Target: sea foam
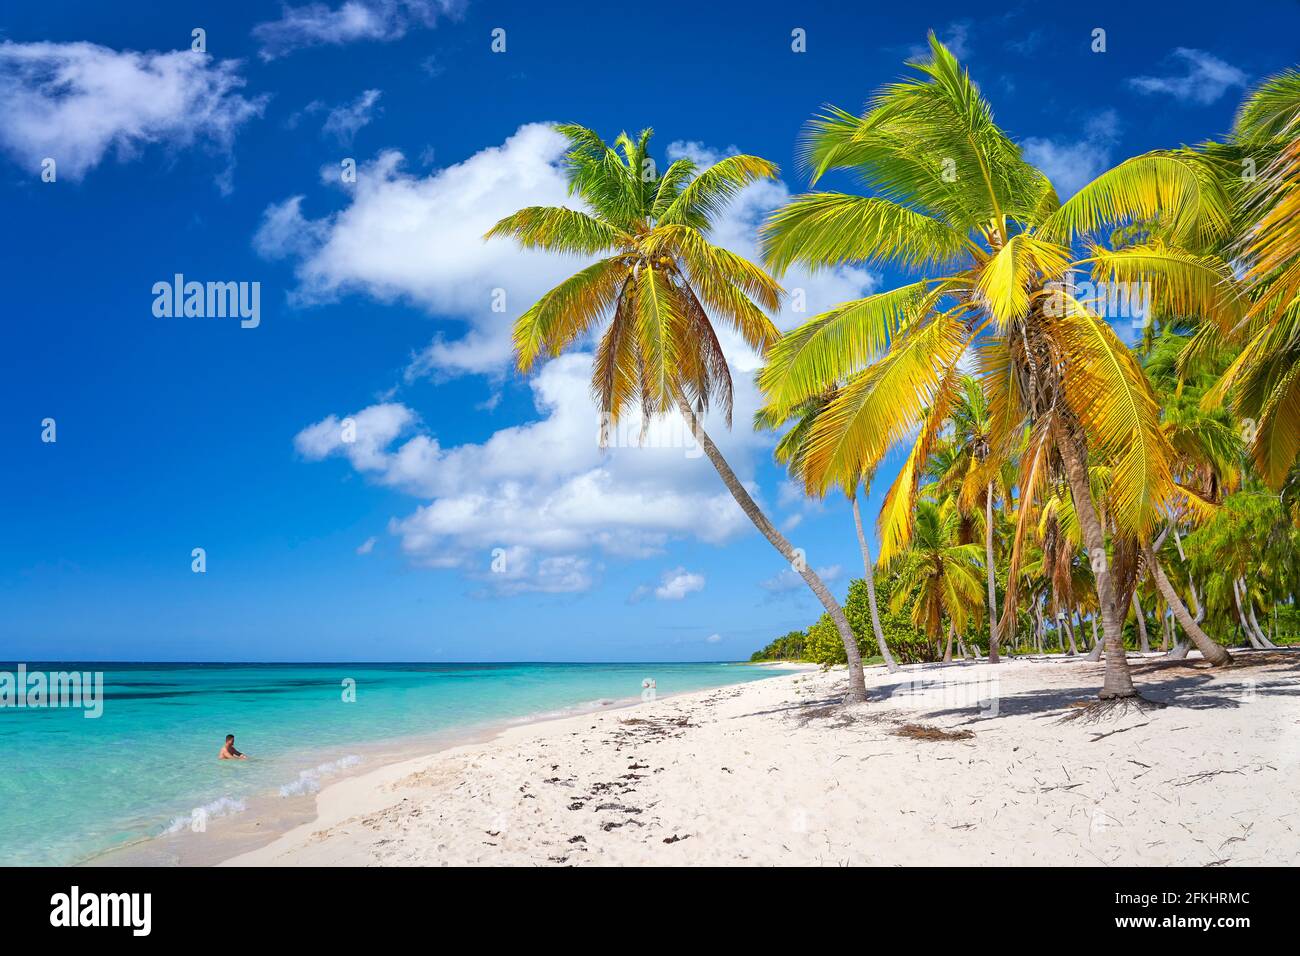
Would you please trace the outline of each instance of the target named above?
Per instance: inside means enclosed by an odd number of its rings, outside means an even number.
[[[358,765],[363,761],[359,755],[349,755],[334,761],[327,762],[310,769],[300,772],[297,779],[280,787],[279,792],[282,797],[288,797],[313,793],[319,790],[323,778]]]
[[[176,816],[164,830],[163,834],[173,834],[188,829],[200,832],[207,821],[215,818],[243,812],[247,809],[246,803],[240,799],[228,797],[223,797],[194,808],[188,815]]]

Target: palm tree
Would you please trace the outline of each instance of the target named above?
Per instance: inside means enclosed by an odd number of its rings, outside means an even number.
[[[776,415],[835,382],[842,386],[810,431],[805,478],[813,490],[872,467],[893,444],[916,437],[882,511],[882,560],[899,551],[909,540],[919,477],[960,389],[962,358],[972,351],[991,413],[989,471],[999,468],[1026,427],[1030,435],[1021,461],[1020,500],[1032,500],[1062,470],[1070,488],[1098,587],[1107,651],[1102,699],[1136,697],[1123,649],[1122,611],[1107,554],[1106,534],[1088,483],[1090,456],[1110,465],[1110,520],[1127,534],[1145,540],[1178,492],[1170,471],[1171,448],[1159,425],[1159,409],[1138,364],[1106,320],[1070,291],[1075,269],[1091,270],[1094,279],[1132,283],[1152,280],[1154,307],[1173,313],[1234,307],[1232,295],[1219,284],[1232,270],[1213,254],[1185,251],[1179,243],[1225,234],[1229,199],[1203,168],[1208,160],[1193,150],[1165,151],[1122,163],[1061,205],[1047,176],[1024,161],[1017,146],[995,123],[989,106],[952,54],[931,35],[929,60],[910,64],[920,75],[885,87],[860,117],[833,108],[811,124],[804,154],[816,178],[833,169],[849,170],[875,192],[870,197],[821,191],[800,196],[774,214],[763,229],[766,261],[777,274],[796,262],[816,269],[842,263],[884,263],[928,273],[917,281],[835,307],[788,334],[770,351],[760,382]],[[1071,243],[1117,220],[1166,217],[1171,238],[1110,251],[1094,245],[1086,258],[1074,259]],[[1013,620],[1016,574],[1011,572],[1001,621]]]
[[[999,663],[999,636],[997,616],[994,503],[1000,476],[984,466],[991,452],[991,418],[988,402],[980,382],[972,376],[964,376],[951,414],[952,434],[949,453],[938,468],[932,466],[931,471],[937,475],[939,489],[953,489],[958,495],[959,506],[967,512],[982,501],[989,624],[990,629],[989,658],[990,663]]]
[[[1083,576],[1079,565],[1075,560],[1080,551],[1080,527],[1072,499],[1063,488],[1047,501],[1039,518],[1038,539],[1041,550],[1041,564],[1043,576],[1050,586],[1049,605],[1053,618],[1058,621],[1058,628],[1068,631],[1072,654],[1078,652],[1074,647],[1073,631],[1062,624],[1065,612],[1069,610],[1071,614],[1075,603],[1076,586]]]
[[[750,155],[732,155],[701,171],[691,159],[677,159],[659,176],[648,173],[650,129],[633,139],[622,133],[610,147],[594,131],[574,124],[556,127],[571,143],[566,158],[569,189],[590,211],[560,207],[527,207],[499,221],[484,237],[510,236],[527,247],[596,259],[544,295],[516,321],[513,334],[518,369],[527,373],[542,355],[555,356],[604,326],[593,362],[592,389],[604,423],[616,423],[624,413],[639,406],[643,424],[654,416],[678,411],[744,513],[806,582],[835,623],[845,647],[850,677],[846,703],[866,700],[865,683],[857,644],[843,611],[817,574],[762,512],[705,431],[700,417],[712,404],[721,408],[730,426],[733,380],[713,323],[721,319],[763,355],[779,335],[767,314],[778,309],[782,289],[762,268],[706,239],[712,221],[742,188],[777,173],[773,163]]]
[[[890,569],[898,575],[890,605],[897,612],[911,599],[913,624],[932,640],[938,640],[947,622],[947,641],[943,662],[952,661],[953,634],[963,631],[973,612],[976,616],[983,601],[979,571],[980,545],[959,543],[957,531],[961,518],[951,498],[941,505],[930,501],[919,501],[913,535],[906,549],[895,557]]]
[[[880,622],[873,564],[869,545],[864,533],[858,498],[859,487],[864,487],[869,493],[871,478],[869,474],[863,480],[855,479],[843,490],[850,502],[858,541],[864,564],[864,580],[866,585],[871,623],[879,652],[889,673],[897,672],[899,668],[887,645]],[[786,466],[792,476],[797,477],[800,471],[807,434],[816,415],[833,396],[833,391],[824,395],[811,398],[802,404],[791,417],[795,422],[778,443],[774,451],[775,459]],[[768,419],[761,410],[755,416],[755,429],[775,430],[786,423]]]

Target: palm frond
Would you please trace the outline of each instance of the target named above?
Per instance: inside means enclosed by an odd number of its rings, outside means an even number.
[[[1025,233],[1015,234],[980,270],[975,288],[977,295],[1002,329],[1013,320],[1023,319],[1028,311],[1030,286],[1059,278],[1065,271],[1069,258],[1068,250],[1050,243],[1042,242]]]
[[[517,319],[512,332],[518,370],[527,372],[543,352],[555,356],[604,317],[614,306],[628,271],[619,256],[598,261],[565,280],[545,294]]]
[[[631,236],[609,224],[584,213],[564,207],[549,207],[535,206],[522,209],[500,220],[482,238],[512,237],[524,248],[538,248],[553,252],[587,256],[607,253],[630,244],[633,240]]]
[[[816,421],[809,443],[805,466],[805,478],[810,488],[824,488],[844,475],[860,475],[875,466],[889,447],[904,437],[921,419],[925,409],[933,403],[940,382],[956,363],[971,335],[964,322],[953,313],[942,313],[902,336],[878,362],[849,381]]]
[[[741,154],[726,157],[698,174],[680,193],[657,220],[662,225],[678,224],[705,230],[732,199],[745,187],[760,180],[776,178],[780,169],[770,161],[754,156]]]
[[[1173,247],[1157,240],[1143,245],[1128,246],[1115,251],[1093,246],[1090,258],[1081,261],[1092,264],[1094,281],[1106,283],[1112,294],[1118,289],[1146,291],[1150,297],[1152,307],[1165,316],[1198,315],[1212,319],[1226,335],[1233,330],[1245,312],[1246,301],[1230,266],[1216,255],[1197,254]]]
[[[830,192],[802,194],[772,213],[760,230],[761,248],[768,267],[780,275],[796,262],[814,270],[850,262],[865,264],[889,263],[903,268],[942,267],[972,247],[968,239],[939,220],[880,197],[867,197]]]
[[[784,334],[769,351],[765,367],[760,371],[758,380],[768,405],[782,414],[809,397],[819,394],[830,384],[842,381],[879,358],[901,331],[920,320],[922,304],[926,301],[928,282],[921,281],[839,305]]]
[[[919,433],[900,472],[886,494],[882,505],[877,527],[880,544],[880,553],[877,557],[878,565],[887,566],[895,555],[906,549],[910,541],[918,488],[924,466],[931,454],[958,392],[961,376],[959,368],[955,363],[947,371],[936,389],[934,398],[924,414]]]
[[[1160,220],[1174,243],[1197,248],[1210,247],[1230,233],[1232,226],[1232,200],[1219,174],[1206,157],[1190,149],[1154,151],[1125,161],[1094,179],[1068,200],[1038,228],[1039,236],[1058,243],[1139,221]]]

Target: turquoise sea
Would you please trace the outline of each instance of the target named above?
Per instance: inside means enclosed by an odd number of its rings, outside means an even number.
[[[0,747],[5,769],[0,775],[0,863],[5,865],[66,864],[83,861],[111,848],[190,826],[196,811],[211,818],[243,812],[247,798],[269,794],[292,796],[313,791],[336,775],[366,762],[366,745],[436,738],[521,721],[640,700],[644,678],[653,678],[658,696],[760,679],[780,671],[734,664],[506,664],[188,664],[63,662],[56,664],[27,663],[28,671],[103,671],[103,715],[92,720],[75,708],[23,709],[0,705]],[[248,761],[218,762],[216,756],[226,733],[236,733],[236,747],[253,758]],[[0,671],[16,672],[17,664],[0,664]]]

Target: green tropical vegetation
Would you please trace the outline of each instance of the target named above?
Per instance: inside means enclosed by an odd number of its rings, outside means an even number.
[[[711,243],[710,224],[741,189],[778,171],[758,156],[731,156],[704,170],[681,158],[658,174],[649,158],[650,131],[606,145],[591,129],[566,125],[570,187],[584,209],[533,206],[503,220],[487,235],[592,261],[539,300],[515,324],[519,369],[594,337],[593,394],[605,421],[680,413],[741,508],[820,600],[823,617],[755,652],[754,659],[848,664],[848,702],[864,700],[863,659],[907,663],[1050,652],[1104,659],[1101,700],[1142,703],[1131,678],[1127,651],[1198,652],[1213,666],[1232,666],[1232,648],[1266,649],[1296,642],[1300,528],[1300,72],[1288,71],[1250,91],[1228,136],[1127,158],[1062,202],[1048,175],[1030,164],[957,58],[931,34],[928,55],[909,64],[911,75],[879,88],[861,114],[830,107],[809,121],[799,147],[811,188],[773,212],[759,231],[762,266]],[[775,459],[811,497],[840,493],[850,501],[864,569],[842,605],[755,503],[701,427],[700,415],[713,406],[730,418],[733,382],[714,326],[729,326],[764,359],[755,427],[776,431]],[[908,278],[898,286],[835,306],[781,335],[773,323],[787,270],[882,266]],[[877,554],[863,531],[861,503],[890,453],[903,457],[875,518]],[[817,188],[832,173],[859,184],[859,193]],[[1142,328],[1131,346],[1116,329]]]

